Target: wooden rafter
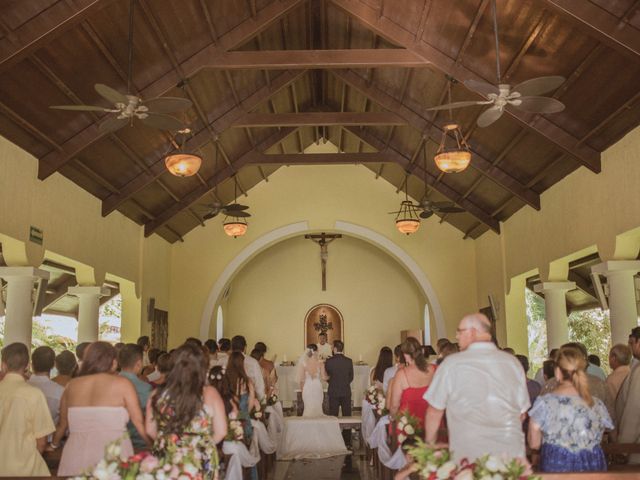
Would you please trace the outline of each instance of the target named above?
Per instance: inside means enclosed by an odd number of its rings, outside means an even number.
[[[114,0],[77,0],[73,2],[58,1],[13,31],[7,32],[16,40],[11,46],[0,51],[0,72],[4,71],[9,67],[19,62],[37,50],[84,20],[94,13],[114,2]]]
[[[389,147],[385,150],[384,141],[370,134],[366,130],[350,127],[344,127],[344,129],[365,143],[391,157],[396,164],[407,170],[410,165],[410,159],[401,153]],[[415,164],[412,174],[424,181],[426,179],[428,185],[429,185],[446,197],[453,201],[461,195],[452,188],[443,183],[436,182],[436,177],[424,170],[422,166]],[[473,216],[496,232],[500,233],[500,226],[499,221],[492,217],[484,210],[468,199],[464,199],[458,204]]]
[[[423,42],[415,43],[414,35],[388,19],[379,17],[375,9],[361,2],[353,0],[331,0],[335,5],[360,21],[369,28],[393,43],[404,47],[421,56],[424,60],[432,63],[434,67],[458,81],[473,79],[483,82],[487,80],[461,63],[456,63],[454,59],[448,56],[431,45]],[[542,116],[536,118],[521,111],[508,109],[504,111],[507,116],[515,120],[521,125],[542,136],[562,150],[575,158],[582,164],[597,174],[601,170],[600,153],[585,144],[580,144],[578,139]],[[473,92],[483,97],[479,92]]]
[[[301,4],[304,0],[285,0],[274,2],[259,11],[255,19],[249,19],[243,22],[227,33],[219,38],[215,44],[210,44],[191,57],[179,64],[180,69],[183,73],[183,78],[190,78],[201,70],[203,66],[213,62],[229,50],[240,46],[296,7]],[[99,131],[98,125],[94,123],[69,139],[62,146],[63,152],[52,152],[40,159],[38,176],[42,181],[58,170],[74,157],[91,145],[104,137],[106,133]],[[140,91],[140,95],[144,98],[154,98],[165,94],[176,86],[182,78],[176,69],[172,69]]]
[[[335,76],[388,110],[396,113],[406,120],[411,126],[438,143],[443,129],[436,124],[424,118],[416,112],[383,91],[374,86],[367,86],[366,81],[353,72],[332,71]],[[476,150],[472,150],[474,157],[471,165],[484,175],[490,178],[496,183],[515,195],[536,209],[540,209],[540,200],[538,195],[503,170],[494,165]]]
[[[281,113],[277,114],[261,113],[248,113],[236,121],[232,126],[238,128],[254,127],[305,126],[368,126],[391,125],[401,126],[407,125],[407,121],[400,116],[392,112],[304,112],[302,113]]]
[[[254,109],[260,104],[267,100],[278,92],[303,76],[305,71],[298,72],[286,72],[273,79],[270,86],[264,86],[247,98],[237,107],[232,100],[231,105],[224,105],[208,116],[219,115],[209,122],[214,131],[222,132],[230,127],[234,121],[244,115],[246,111]],[[142,172],[121,188],[120,194],[111,195],[104,200],[102,206],[102,215],[106,216],[115,210],[133,195],[143,189],[167,171],[164,162],[166,150],[155,153],[155,159],[147,171]],[[211,137],[207,129],[203,128],[186,141],[185,148],[191,151],[196,151],[210,141]]]
[[[206,185],[201,185],[187,194],[176,203],[164,211],[154,219],[144,225],[145,236],[149,236],[165,225],[170,219],[192,205],[222,182],[234,176],[239,169],[257,160],[261,159],[263,151],[281,142],[288,136],[296,130],[296,128],[283,128],[259,144],[256,148],[249,151],[233,162],[216,172],[210,178],[206,180]]]
[[[290,154],[264,154],[254,156],[248,165],[333,165],[356,164],[387,163],[395,163],[394,157],[384,152],[379,153],[324,153],[312,154],[308,153]]]
[[[640,30],[629,23],[627,18],[619,18],[594,2],[581,0],[538,0],[541,4],[552,9],[575,24],[590,36],[619,52],[632,58],[640,62]]]

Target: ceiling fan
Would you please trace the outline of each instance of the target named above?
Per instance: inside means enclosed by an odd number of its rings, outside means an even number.
[[[482,127],[487,127],[499,119],[504,112],[505,107],[510,106],[531,113],[538,113],[542,114],[555,113],[562,111],[566,107],[563,103],[554,98],[542,96],[542,94],[549,92],[558,88],[566,79],[561,76],[546,76],[530,79],[513,86],[501,83],[500,56],[496,7],[496,0],[492,0],[492,4],[496,57],[497,86],[488,83],[475,80],[467,80],[463,82],[469,89],[478,92],[487,97],[487,100],[475,101],[464,101],[451,103],[430,108],[428,110],[438,110],[458,108],[480,105],[491,105],[477,118],[477,126]]]
[[[128,55],[129,63],[128,67],[127,94],[122,93],[102,83],[95,84],[94,88],[99,95],[110,103],[112,107],[105,107],[90,105],[67,105],[51,106],[52,109],[77,111],[88,111],[114,113],[98,126],[101,132],[113,132],[137,119],[147,126],[163,130],[180,130],[184,128],[183,122],[168,114],[189,109],[192,104],[188,99],[176,97],[159,97],[147,100],[131,93],[133,62],[133,24],[135,0],[130,0]]]
[[[219,202],[213,202],[215,203],[206,206],[210,211],[202,217],[206,220],[213,218],[221,213],[227,217],[246,218],[252,216],[246,211],[249,207],[248,206],[239,204],[238,203],[230,204],[225,206]]]
[[[426,219],[430,217],[435,213],[460,213],[466,211],[460,207],[456,207],[454,203],[445,201],[443,202],[434,202],[424,198],[416,207],[422,209],[422,212],[419,214],[420,218]]]

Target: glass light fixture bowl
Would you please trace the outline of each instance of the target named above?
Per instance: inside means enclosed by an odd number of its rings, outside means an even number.
[[[177,152],[166,156],[165,161],[165,165],[169,172],[174,175],[180,177],[187,177],[195,175],[199,170],[202,163],[202,159],[200,156],[189,153]]]

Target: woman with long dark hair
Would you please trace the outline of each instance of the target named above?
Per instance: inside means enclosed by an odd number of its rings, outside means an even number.
[[[375,366],[370,373],[370,385],[374,385],[382,390],[383,388],[384,372],[393,365],[393,352],[389,347],[385,346],[380,350],[377,362]]]
[[[253,431],[250,419],[250,413],[254,408],[257,402],[253,383],[247,375],[244,366],[244,356],[241,352],[235,351],[230,354],[226,370],[226,374],[233,393],[238,400],[238,405],[241,419],[247,420],[243,422],[245,438],[247,439],[251,438]]]
[[[166,382],[153,392],[147,404],[146,425],[149,436],[154,440],[153,450],[156,455],[163,456],[171,445],[194,447],[193,437],[198,437],[196,448],[201,452],[201,471],[206,478],[213,478],[215,474],[213,462],[217,455],[216,446],[225,436],[227,431],[227,423],[223,401],[215,388],[206,385],[208,363],[201,348],[190,344],[184,344],[173,353],[173,366],[166,378]]]
[[[128,379],[114,374],[117,368],[116,349],[107,342],[94,342],[85,350],[79,375],[68,383],[61,399],[60,408],[60,419],[50,448],[56,449],[68,428],[70,433],[63,450],[58,472],[59,476],[68,476],[79,475],[95,466],[104,456],[105,447],[110,443],[124,436],[127,431],[127,423],[130,419],[144,441],[149,442],[145,431],[142,413],[135,388]],[[133,454],[133,447],[128,436],[121,443],[122,455],[124,459]]]

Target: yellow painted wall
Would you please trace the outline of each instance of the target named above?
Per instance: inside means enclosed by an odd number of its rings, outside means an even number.
[[[375,180],[374,173],[362,166],[283,167],[271,176],[268,183],[262,182],[251,190],[248,198],[242,197],[240,201],[250,206],[251,217],[248,232],[244,237],[233,239],[225,236],[221,228],[222,218],[210,220],[205,227],[195,229],[185,236],[185,242],[173,245],[171,271],[170,344],[175,345],[188,336],[199,334],[200,320],[210,290],[224,269],[247,245],[276,228],[306,220],[313,231],[332,231],[337,220],[364,226],[392,240],[403,249],[419,264],[430,280],[441,303],[449,337],[454,337],[457,322],[464,314],[477,309],[475,251],[473,240],[463,240],[459,231],[446,224],[441,225],[433,218],[424,222],[418,233],[410,236],[401,235],[394,227],[393,218],[386,213],[395,209],[401,200],[394,187],[382,179]]]
[[[0,136],[0,241],[5,249],[10,245],[35,245],[27,241],[31,224],[44,230],[44,246],[35,249],[51,258],[81,269],[92,270],[120,282],[124,293],[129,299],[129,303],[123,306],[123,340],[134,340],[146,326],[140,324],[141,316],[146,319],[146,306],[142,300],[155,296],[160,309],[169,307],[169,265],[171,245],[158,237],[145,239],[141,227],[118,212],[103,218],[101,214],[101,201],[59,174],[54,174],[44,182],[37,179],[37,159]]]
[[[392,347],[400,342],[400,330],[423,328],[424,297],[414,281],[402,266],[380,249],[361,240],[348,237],[333,241],[329,247],[327,291],[322,292],[319,247],[311,241],[296,237],[277,244],[259,254],[239,272],[232,282],[224,313],[224,336],[245,335],[251,347],[257,341],[264,341],[271,351],[295,360],[303,350],[305,342],[304,317],[309,309],[318,303],[328,303],[339,309],[344,318],[344,336],[347,354],[357,360],[361,354],[366,362],[375,362],[380,346],[387,345]]]

